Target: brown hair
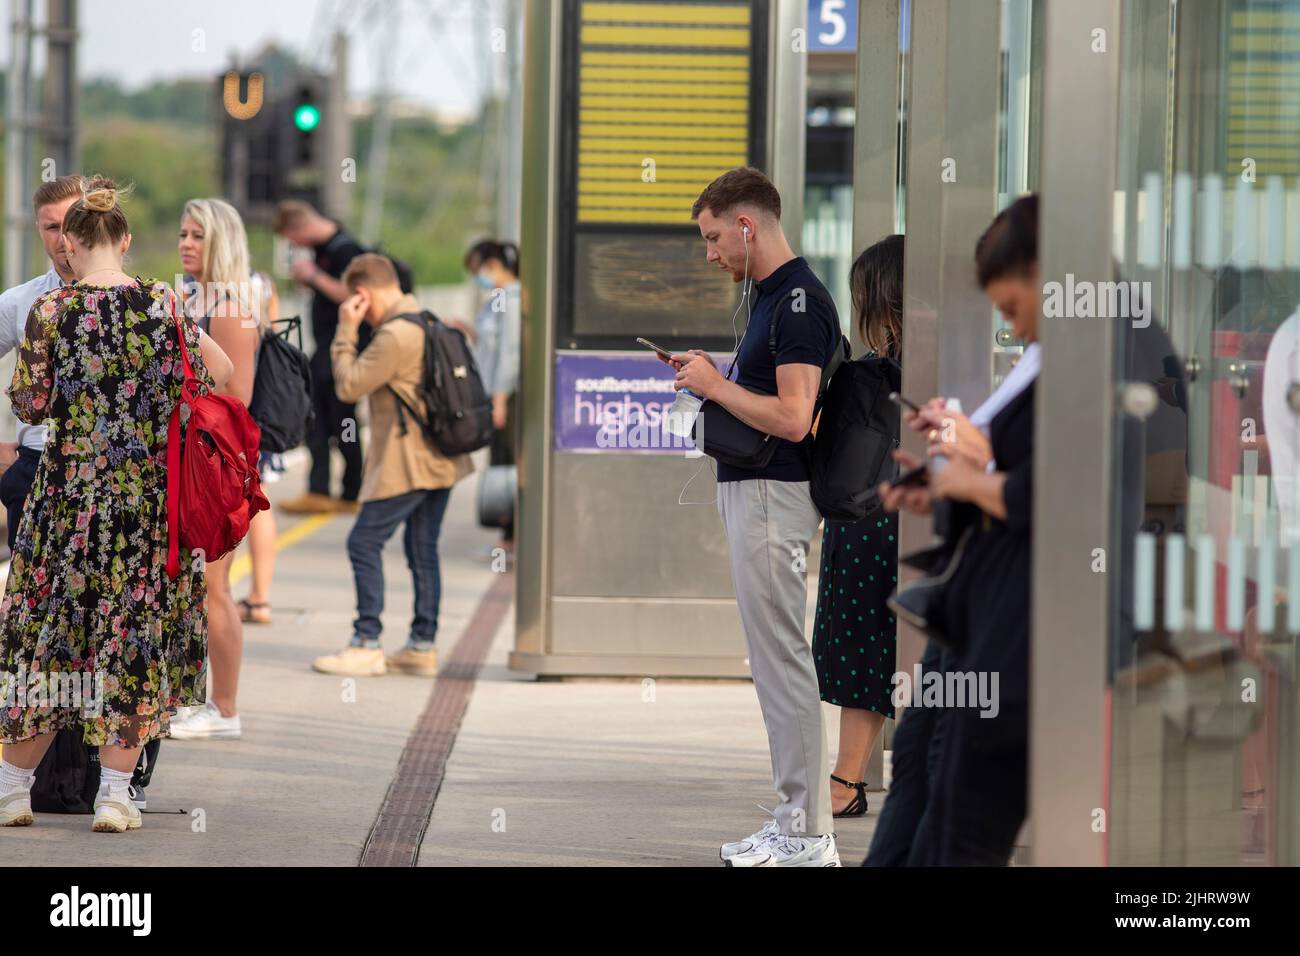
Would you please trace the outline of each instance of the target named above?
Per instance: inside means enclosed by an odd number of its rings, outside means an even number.
[[[853,308],[859,333],[866,346],[874,353],[901,361],[904,266],[904,236],[893,235],[875,243],[860,254],[851,267],[850,284]]]
[[[82,197],[69,207],[64,219],[62,228],[64,233],[70,235],[88,248],[95,248],[107,243],[120,242],[129,232],[129,224],[121,206],[121,200],[129,190],[119,188],[113,180],[105,177],[92,177],[85,182]]]
[[[305,219],[318,214],[314,207],[301,200],[288,199],[280,201],[277,205],[272,222],[272,231],[278,234],[299,224]]]
[[[769,178],[760,170],[750,167],[740,167],[728,171],[719,176],[704,189],[692,207],[692,219],[697,219],[702,211],[706,209],[714,216],[721,216],[738,205],[752,205],[780,220],[781,200],[779,192]]]
[[[33,193],[33,208],[35,213],[46,206],[62,202],[70,198],[81,196],[85,190],[86,184],[85,178],[79,175],[65,175],[44,183]]]
[[[400,282],[393,264],[386,256],[375,253],[364,253],[353,258],[342,275],[342,280],[349,290],[355,292],[360,285],[370,288],[395,286],[400,288]]]

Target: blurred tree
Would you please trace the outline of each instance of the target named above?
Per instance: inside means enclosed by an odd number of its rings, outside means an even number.
[[[187,198],[212,196],[218,188],[215,81],[181,80],[125,91],[112,79],[96,79],[83,82],[80,99],[80,137],[83,172],[106,175],[135,187],[126,209],[132,225],[133,244],[128,268],[172,281],[178,267],[176,246],[179,217]],[[432,115],[403,115],[394,120],[380,241],[392,255],[408,261],[420,286],[463,281],[462,253],[476,239],[492,234],[490,190],[484,195],[485,151],[495,147],[491,135],[485,136],[484,117],[459,127],[441,126]],[[347,226],[359,229],[367,174],[364,157],[368,156],[372,124],[368,116],[353,121],[354,155],[360,159]],[[272,237],[265,228],[249,227],[250,249],[255,269],[271,269]],[[489,111],[485,111],[487,131],[493,128]]]

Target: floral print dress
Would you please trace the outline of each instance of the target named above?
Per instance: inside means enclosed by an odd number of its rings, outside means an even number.
[[[202,570],[182,547],[179,576],[167,577],[167,443],[169,418],[180,397],[183,372],[168,286],[139,278],[132,284],[105,288],[78,283],[51,291],[33,303],[9,394],[16,415],[25,422],[49,425],[48,439],[22,516],[0,614],[0,672],[25,677],[29,690],[39,688],[37,673],[47,681],[45,695],[0,698],[0,742],[16,742],[68,727],[80,727],[86,744],[136,747],[164,734],[177,707],[203,703],[206,696],[206,590]],[[182,315],[186,343],[196,375],[206,389],[214,386],[200,356],[198,327]],[[79,674],[80,697],[69,697],[70,677]]]

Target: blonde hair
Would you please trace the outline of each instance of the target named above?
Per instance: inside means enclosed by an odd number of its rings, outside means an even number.
[[[86,180],[81,191],[81,197],[68,208],[63,221],[62,230],[89,248],[95,248],[107,243],[119,242],[129,233],[129,226],[120,202],[130,190],[119,188],[113,180],[97,176]]]
[[[236,209],[223,199],[192,199],[185,204],[183,216],[192,218],[203,231],[202,282],[204,288],[200,291],[205,312],[209,300],[207,292],[214,291],[218,297],[227,296],[237,303],[241,312],[253,316],[257,315],[254,303],[247,235],[242,219]]]

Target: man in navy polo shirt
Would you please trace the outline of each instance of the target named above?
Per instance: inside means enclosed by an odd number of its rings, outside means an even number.
[[[707,259],[740,283],[752,278],[751,315],[736,358],[734,381],[724,377],[703,350],[673,356],[677,387],[717,403],[779,443],[768,465],[751,470],[718,464],[718,506],[729,545],[732,577],[749,652],[749,662],[768,734],[778,803],[772,820],[750,838],[722,846],[721,857],[731,866],[815,866],[840,865],[832,831],[826,740],[812,652],[804,636],[806,597],[806,555],[821,520],[809,492],[809,444],[822,372],[842,339],[834,302],[803,258],[795,256],[782,232],[780,195],[766,175],[750,167],[727,171],[706,188],[691,210],[706,243]],[[776,319],[775,356],[769,347],[769,328]]]

